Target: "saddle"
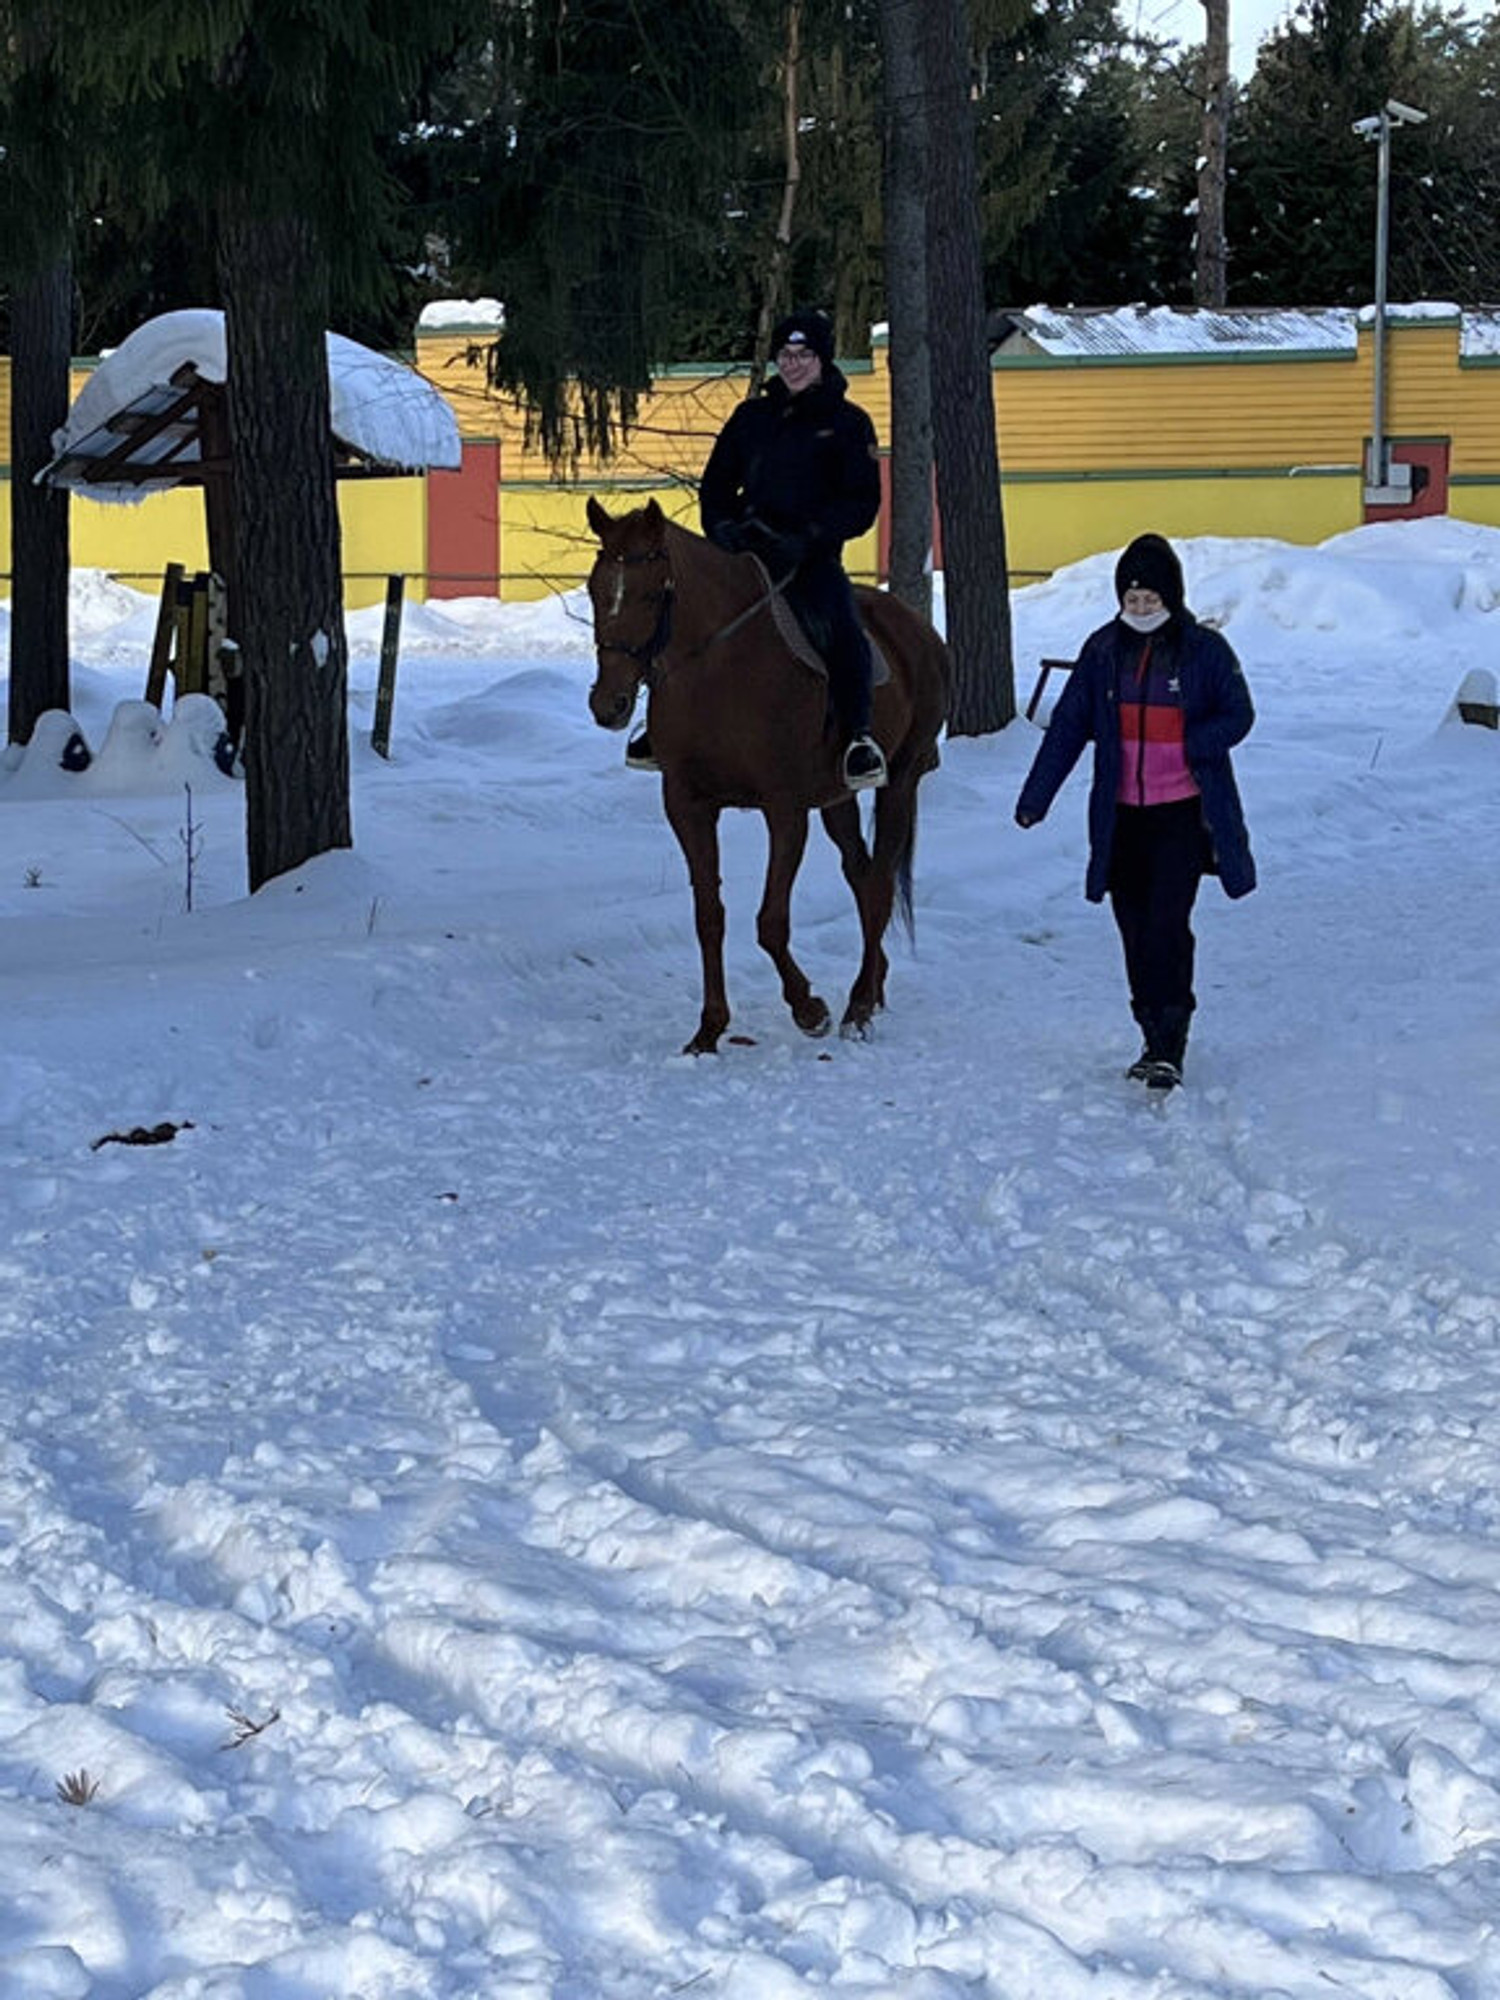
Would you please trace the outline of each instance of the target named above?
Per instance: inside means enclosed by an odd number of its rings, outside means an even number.
[[[752,553],[751,558],[758,570],[766,587],[773,619],[779,635],[795,657],[826,682],[828,673],[824,652],[826,638],[801,621],[788,601],[786,591],[775,587],[775,581],[760,557]],[[872,659],[871,688],[885,684],[891,677],[889,664],[872,634],[864,627]]]

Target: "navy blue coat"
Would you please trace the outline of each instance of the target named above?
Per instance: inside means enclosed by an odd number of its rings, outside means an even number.
[[[776,532],[792,531],[808,536],[810,553],[838,561],[845,541],[865,532],[879,515],[880,483],[875,430],[866,412],[847,400],[847,382],[840,370],[829,362],[818,383],[793,398],[778,376],[771,379],[761,394],[738,405],[722,429],[705,467],[700,490],[700,512],[705,535],[727,522],[744,523],[753,518]]]
[[[1229,751],[1247,735],[1255,719],[1251,697],[1234,652],[1225,639],[1183,611],[1155,639],[1154,656],[1164,662],[1173,654],[1181,679],[1185,757],[1200,794],[1204,822],[1212,847],[1212,867],[1228,897],[1239,898],[1256,887],[1256,873]],[[1116,618],[1089,636],[1060,696],[1017,803],[1017,817],[1040,821],[1091,739],[1095,748],[1088,814],[1089,854],[1085,890],[1090,901],[1102,901],[1108,887],[1121,765],[1120,686],[1123,674],[1133,673],[1144,641]]]

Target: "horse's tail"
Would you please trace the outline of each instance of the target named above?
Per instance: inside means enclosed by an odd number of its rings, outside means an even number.
[[[935,742],[921,753],[916,772],[904,801],[904,816],[898,831],[898,841],[893,858],[893,913],[910,943],[915,943],[914,868],[917,832],[919,779],[938,767],[940,759]],[[882,806],[893,811],[897,794],[894,789],[878,793],[877,820]]]
[[[908,941],[915,945],[914,867],[917,811],[916,795],[913,791],[900,845],[895,856],[893,872],[894,890],[893,910]]]

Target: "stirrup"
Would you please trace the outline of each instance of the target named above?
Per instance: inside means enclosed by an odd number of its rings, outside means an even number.
[[[867,734],[853,739],[845,751],[842,764],[843,783],[852,791],[883,786],[888,776],[885,758],[880,746]]]
[[[1179,1064],[1167,1059],[1152,1059],[1147,1066],[1145,1076],[1147,1088],[1154,1091],[1166,1092],[1181,1086],[1182,1072]]]
[[[656,772],[661,768],[653,752],[647,731],[641,729],[627,744],[625,758],[626,768]]]

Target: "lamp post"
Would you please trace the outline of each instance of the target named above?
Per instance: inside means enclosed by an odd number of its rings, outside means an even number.
[[[1354,122],[1353,131],[1378,147],[1374,346],[1374,386],[1372,431],[1366,467],[1365,504],[1402,505],[1410,498],[1410,468],[1389,463],[1386,433],[1386,313],[1389,234],[1389,194],[1391,134],[1396,125],[1425,123],[1427,113],[1391,99],[1375,114]]]

